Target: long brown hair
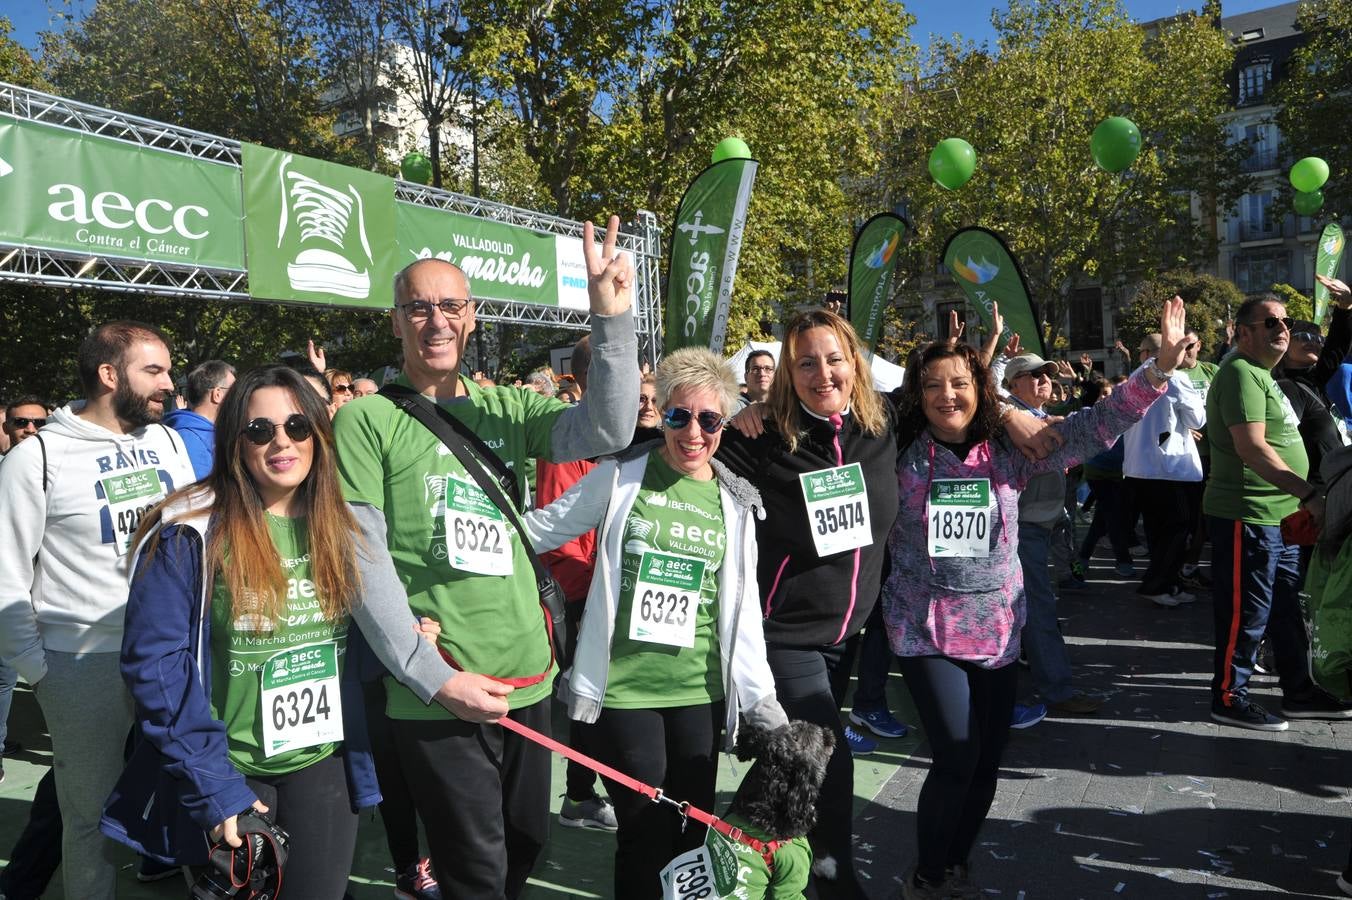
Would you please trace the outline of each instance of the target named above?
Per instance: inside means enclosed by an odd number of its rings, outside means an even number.
[[[970,440],[978,442],[991,439],[1000,432],[1001,408],[988,367],[982,364],[978,350],[964,343],[952,344],[946,341],[937,341],[920,348],[912,357],[905,371],[899,407],[900,420],[898,424],[900,446],[909,445],[929,424],[923,408],[923,383],[926,371],[934,363],[947,358],[955,358],[964,362],[968,368],[976,388],[977,407],[967,435]]]
[[[797,314],[788,324],[781,347],[781,360],[767,399],[770,416],[777,425],[791,453],[796,452],[799,438],[803,428],[800,402],[793,385],[792,370],[797,361],[795,337],[814,328],[826,328],[834,333],[841,348],[855,368],[854,383],[849,400],[851,412],[863,432],[871,436],[880,436],[889,426],[884,403],[873,385],[871,370],[856,332],[847,320],[824,308],[815,308]]]
[[[330,622],[348,613],[357,604],[360,585],[356,562],[357,525],[342,497],[337,476],[332,427],[325,404],[303,376],[283,365],[254,369],[241,375],[224,398],[215,425],[215,464],[207,478],[174,493],[146,517],[136,535],[136,546],[148,535],[147,558],[157,550],[163,510],[176,500],[211,498],[212,523],[206,542],[206,572],[213,578],[223,576],[232,598],[232,620],[250,612],[276,622],[285,608],[288,587],[278,552],[270,536],[262,496],[243,462],[244,429],[249,401],[255,391],[269,386],[287,390],[311,424],[313,447],[311,469],[298,490],[308,528],[308,549],[321,612]]]

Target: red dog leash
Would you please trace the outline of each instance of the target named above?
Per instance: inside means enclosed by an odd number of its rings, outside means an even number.
[[[740,829],[712,814],[683,801],[679,802],[666,796],[662,790],[648,785],[508,717],[503,717],[495,723],[509,729],[546,748],[586,767],[648,798],[656,803],[664,803],[674,807],[685,818],[691,818],[715,830],[733,841],[741,843],[751,848],[761,855],[767,864],[773,868],[773,854],[782,844],[778,841],[763,842],[746,834]]]

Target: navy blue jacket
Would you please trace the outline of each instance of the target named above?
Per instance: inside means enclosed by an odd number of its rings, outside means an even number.
[[[210,586],[204,578],[205,514],[164,526],[157,551],[151,559],[139,556],[131,584],[121,656],[122,675],[135,702],[139,739],[124,772],[107,801],[100,826],[104,834],[164,862],[182,864],[205,863],[208,846],[207,830],[248,808],[257,797],[228,759],[226,729],[211,711],[211,645]],[[378,804],[381,798],[371,757],[358,666],[345,663],[341,684],[345,737],[337,752],[344,760],[353,811]],[[364,643],[354,622],[349,624],[348,645]]]

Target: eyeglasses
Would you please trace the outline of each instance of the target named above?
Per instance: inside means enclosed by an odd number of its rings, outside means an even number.
[[[764,374],[773,374],[775,371],[775,367],[771,365],[764,366],[750,366],[747,373]]]
[[[15,429],[22,429],[27,427],[31,424],[36,428],[40,429],[45,426],[48,420],[44,418],[14,417],[6,420]]]
[[[281,427],[292,441],[300,442],[310,439],[313,434],[313,425],[307,416],[297,413],[290,416],[282,423],[275,423],[268,418],[260,417],[249,421],[242,430],[243,435],[252,443],[259,446],[264,446],[272,442],[277,428]]]
[[[692,418],[696,420],[700,428],[704,433],[712,435],[721,431],[726,420],[721,414],[710,410],[701,411],[697,414],[688,409],[681,407],[672,407],[663,414],[663,421],[666,427],[675,430],[682,430],[688,426]]]
[[[351,384],[343,383],[338,383],[331,385],[331,390],[341,393],[351,393],[353,389]]]
[[[1294,324],[1294,320],[1290,317],[1281,317],[1269,316],[1261,320],[1252,322],[1240,323],[1252,327],[1260,324],[1270,331],[1276,330],[1279,324],[1289,331],[1290,331]]]
[[[428,320],[431,316],[434,308],[439,309],[447,319],[461,319],[472,301],[448,298],[433,303],[428,301],[419,300],[399,305],[408,321],[415,323]]]
[[[1322,346],[1324,342],[1324,337],[1322,334],[1305,331],[1295,332],[1291,334],[1292,340],[1315,343]]]
[[[1053,379],[1050,374],[1041,370],[1036,370],[1036,371],[1020,373],[1020,374],[1013,377],[1016,379],[1022,377],[1028,377],[1032,379],[1045,379],[1049,381]]]

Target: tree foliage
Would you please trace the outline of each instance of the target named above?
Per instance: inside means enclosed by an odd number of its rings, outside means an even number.
[[[1159,331],[1160,315],[1164,302],[1176,295],[1184,299],[1188,327],[1197,331],[1203,342],[1202,359],[1210,359],[1213,351],[1225,341],[1225,323],[1233,317],[1234,312],[1246,297],[1232,282],[1210,275],[1184,270],[1175,270],[1163,273],[1138,285],[1130,304],[1120,313],[1118,323],[1119,339],[1129,348],[1137,347],[1143,335]]]
[[[1347,49],[1352,33],[1352,0],[1316,0],[1301,6],[1298,24],[1310,39],[1291,56],[1286,74],[1277,87],[1278,112],[1277,121],[1287,153],[1286,166],[1304,156],[1320,156],[1330,165],[1330,179],[1323,189],[1325,197],[1324,211],[1340,217],[1352,213],[1352,142],[1348,141],[1347,123],[1352,120],[1352,56]],[[1291,185],[1283,183],[1284,191],[1289,202]]]
[[[1145,29],[1131,22],[1112,0],[1012,1],[1007,12],[992,14],[998,41],[994,49],[944,39],[931,43],[927,78],[897,97],[894,127],[884,134],[896,167],[888,184],[910,205],[914,228],[912,271],[933,270],[946,237],[962,225],[979,224],[1003,233],[1026,275],[1032,292],[1050,326],[1049,344],[1062,330],[1073,288],[1093,278],[1109,287],[1203,258],[1208,236],[1191,214],[1193,192],[1228,208],[1244,188],[1238,164],[1244,148],[1229,146],[1218,116],[1228,106],[1226,76],[1234,51],[1207,18],[1187,13]],[[1089,151],[1090,133],[1109,115],[1123,115],[1134,120],[1142,131],[1144,149],[1129,170],[1117,176],[1097,168]],[[965,137],[978,152],[977,173],[965,187],[950,192],[932,182],[926,168],[930,151],[940,138]]]

